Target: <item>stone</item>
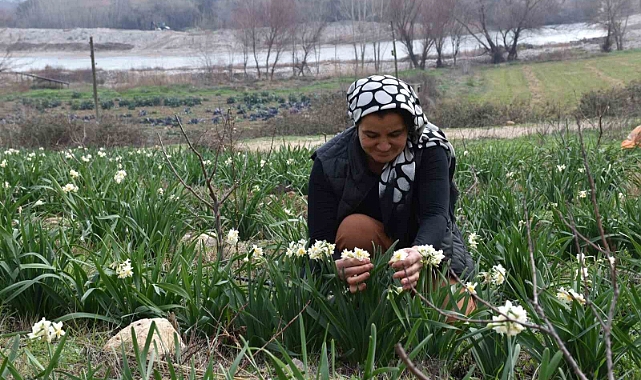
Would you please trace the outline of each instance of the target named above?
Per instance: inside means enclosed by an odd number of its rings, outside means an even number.
[[[155,358],[159,358],[163,355],[175,355],[175,337],[179,340],[181,350],[184,349],[185,345],[180,336],[170,321],[164,318],[154,318],[152,319],[142,319],[134,322],[121,330],[107,342],[103,348],[103,352],[110,353],[120,354],[122,344],[127,352],[133,352],[133,341],[131,332],[133,328],[139,348],[143,348],[151,328],[152,322],[155,322],[156,327],[149,351],[149,355],[157,349]]]

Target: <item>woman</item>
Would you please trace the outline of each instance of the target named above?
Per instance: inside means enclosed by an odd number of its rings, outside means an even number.
[[[428,244],[443,250],[452,271],[461,277],[468,277],[474,272],[474,264],[463,244],[460,233],[454,223],[454,207],[458,194],[452,180],[455,169],[455,155],[453,147],[437,127],[429,123],[420,106],[416,93],[408,84],[392,76],[375,75],[355,81],[347,92],[348,113],[354,124],[318,149],[312,156],[314,163],[309,182],[308,222],[311,244],[321,239],[336,244],[334,259],[339,272],[343,274],[351,292],[364,291],[373,266],[370,262],[353,259],[340,259],[340,251],[357,247],[371,251],[374,243],[386,250],[398,239],[396,249],[404,248],[408,254],[406,259],[391,264],[396,271],[393,278],[399,278],[404,288],[409,289],[416,285],[423,268],[416,246]]]

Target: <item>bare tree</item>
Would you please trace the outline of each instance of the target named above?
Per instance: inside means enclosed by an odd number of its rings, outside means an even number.
[[[455,17],[455,12],[458,0],[429,0],[425,2],[423,11],[421,12],[422,16],[421,22],[428,27],[427,31],[430,33],[437,55],[436,67],[440,68],[444,66],[443,61],[443,50],[446,43],[447,37],[451,36],[455,27],[458,27]]]
[[[419,59],[414,50],[413,43],[416,37],[417,21],[418,15],[421,8],[422,0],[396,0],[390,3],[390,16],[393,27],[401,43],[405,46],[410,60],[414,68],[419,68],[420,66]]]
[[[4,48],[0,49],[0,69],[0,73],[8,71],[12,68],[13,64],[13,49],[14,45],[13,43],[7,42]],[[5,36],[9,35],[9,29],[5,29],[0,31],[0,40],[5,40],[9,42],[10,38],[5,38]],[[0,44],[0,48],[3,46]]]
[[[373,56],[375,71],[380,71],[384,51],[388,49],[389,42],[383,42],[391,40],[388,28],[380,26],[375,28],[372,42]],[[372,20],[376,21],[384,25],[389,25],[389,1],[385,0],[371,0]]]
[[[265,71],[269,72],[270,78],[273,80],[274,73],[282,52],[287,45],[295,25],[296,9],[296,4],[294,0],[267,0],[264,7],[266,20],[265,46],[267,50],[265,62]],[[273,61],[269,62],[273,53]]]
[[[306,71],[311,74],[311,70],[309,66],[309,58],[313,51],[319,51],[315,48],[320,44],[322,34],[327,27],[327,23],[324,19],[324,12],[319,2],[299,2],[298,7],[298,22],[294,28],[293,49],[292,53],[293,59],[294,75],[305,76]],[[301,50],[301,54],[295,49],[298,44]]]
[[[518,52],[517,47],[519,40],[522,36],[524,31],[538,28],[543,26],[548,15],[559,11],[559,0],[500,0],[499,5],[500,12],[497,13],[495,22],[502,39],[505,50],[508,52],[507,61],[515,61],[518,57]]]
[[[624,39],[627,29],[628,17],[634,12],[632,0],[597,0],[591,2],[592,7],[596,7],[596,22],[602,26],[607,32],[605,39],[602,46],[603,51],[608,52],[612,50],[613,42],[616,46],[617,50],[624,50]]]
[[[262,39],[259,30],[262,24],[261,14],[262,2],[258,0],[243,0],[237,2],[235,10],[233,14],[233,22],[236,29],[236,37],[241,44],[245,56],[252,54],[258,79],[261,79],[261,67],[258,58],[258,51],[260,47]],[[247,65],[245,59],[245,74]]]
[[[499,1],[495,0],[464,0],[463,5],[464,9],[465,19],[459,17],[457,21],[463,25],[466,30],[479,44],[491,58],[493,63],[499,63],[504,61],[503,48],[495,39],[491,31],[492,23],[497,18]]]
[[[341,16],[350,21],[350,25],[352,37],[352,44],[354,52],[356,75],[358,75],[358,65],[360,64],[362,70],[364,67],[365,55],[367,44],[366,35],[367,31],[365,22],[370,20],[372,16],[370,0],[341,0],[340,3]]]

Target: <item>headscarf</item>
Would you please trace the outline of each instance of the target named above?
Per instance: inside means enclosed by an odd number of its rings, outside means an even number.
[[[409,112],[413,116],[414,126],[408,126],[408,138],[404,150],[392,161],[385,164],[379,180],[379,191],[384,221],[392,215],[401,216],[398,214],[406,212],[411,201],[411,194],[416,174],[416,160],[422,149],[439,146],[445,149],[450,167],[450,181],[453,175],[455,162],[455,152],[453,147],[439,128],[429,122],[422,109],[417,95],[412,87],[403,81],[390,75],[373,75],[366,78],[360,79],[351,84],[347,92],[348,114],[355,126],[364,116],[380,111],[391,109],[397,109]]]

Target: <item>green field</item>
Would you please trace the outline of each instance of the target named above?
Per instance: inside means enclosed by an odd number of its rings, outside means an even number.
[[[576,134],[511,140],[483,140],[457,144],[458,222],[479,270],[494,275],[471,278],[467,286],[492,305],[503,306],[509,301],[523,309],[529,323],[545,324],[533,303],[534,276],[539,305],[562,342],[531,326],[506,336],[500,326],[487,325],[498,312],[482,302],[469,320],[450,321],[423,300],[404,292],[397,294],[398,280],[392,280],[388,262],[393,250],[373,255],[374,270],[364,293],[348,294],[329,257],[315,258],[323,276],[311,274],[311,249],[301,256],[288,254],[288,247],[303,245],[307,249],[306,199],[311,149],[281,149],[271,153],[222,151],[213,183],[219,195],[234,190],[222,207],[221,251],[199,238],[200,233],[214,233],[214,214],[176,179],[159,148],[133,149],[6,150],[0,156],[0,378],[103,379],[108,368],[112,379],[157,379],[216,378],[341,379],[410,378],[405,365],[393,351],[399,341],[422,370],[440,378],[517,378],[574,379],[573,370],[559,349],[562,343],[588,378],[606,378],[606,340],[599,320],[607,320],[614,293],[610,267],[597,220],[601,220],[615,264],[620,295],[614,309],[612,348],[615,378],[641,377],[641,296],[639,289],[641,262],[641,179],[635,174],[641,162],[641,150],[621,151],[618,139],[598,143],[595,134],[587,136],[587,162],[596,184],[592,190]],[[100,348],[117,330],[142,317],[174,317],[189,348],[156,364],[146,362],[142,341],[131,360],[111,360]],[[207,200],[206,177],[197,158],[180,145],[169,151],[174,166],[185,183]],[[467,296],[461,285],[434,288],[427,274],[417,290],[431,302],[455,310],[454,299]],[[43,318],[62,323],[67,335],[51,342],[27,338],[33,323]],[[204,150],[204,164],[209,171],[216,162],[215,152]],[[575,241],[573,231],[563,220],[572,220],[582,238]],[[424,269],[436,276],[446,276],[443,267]],[[229,241],[229,230],[237,229],[240,242]],[[592,191],[602,216],[597,219],[592,202]],[[82,375],[91,363],[96,372]],[[495,276],[499,263],[505,276]]]

